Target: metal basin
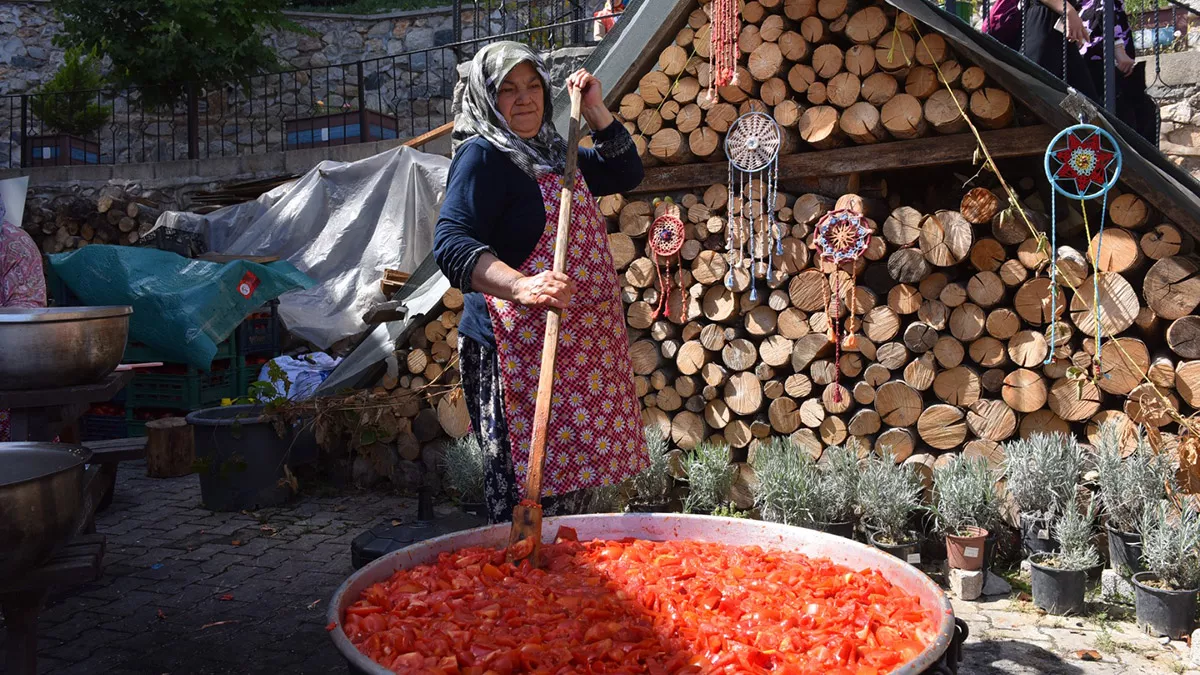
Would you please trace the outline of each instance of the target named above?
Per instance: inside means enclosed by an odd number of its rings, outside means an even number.
[[[854,569],[874,568],[885,575],[893,584],[919,599],[923,607],[933,610],[940,618],[937,638],[917,659],[893,671],[894,675],[916,675],[932,667],[950,646],[955,634],[955,623],[951,604],[941,589],[919,570],[892,556],[856,542],[822,532],[753,520],[674,514],[635,514],[631,513],[559,517],[545,520],[543,533],[546,541],[552,540],[560,524],[575,528],[581,540],[634,537],[651,540],[695,540],[737,545],[755,545],[774,550],[798,551],[810,556],[826,558]],[[345,609],[359,598],[364,589],[388,578],[396,571],[435,561],[440,553],[475,546],[500,547],[506,545],[511,525],[501,524],[438,537],[383,556],[353,574],[336,592],[327,613],[327,620],[338,624],[339,628],[330,632],[335,645],[348,661],[352,671],[375,675],[387,675],[391,673],[358,651],[340,628]]]
[[[0,308],[0,389],[13,390],[46,389],[79,385],[100,381],[117,367],[124,354],[132,308],[128,306],[105,306],[101,307]]]
[[[14,442],[0,444],[0,579],[13,579],[46,560],[71,533],[76,523],[83,499],[84,466],[93,453],[85,448],[64,444]]]

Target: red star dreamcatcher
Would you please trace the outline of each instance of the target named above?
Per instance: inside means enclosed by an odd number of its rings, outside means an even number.
[[[671,290],[671,262],[679,260],[679,254],[685,239],[684,226],[680,218],[680,208],[669,197],[665,202],[656,200],[655,205],[663,211],[651,225],[648,238],[648,245],[654,257],[661,289],[660,302],[654,314],[654,318],[663,313],[670,318],[669,297]],[[658,265],[665,265],[667,269],[665,276]],[[680,277],[682,273],[682,266],[680,261],[679,270]],[[682,278],[679,279],[682,292]]]
[[[1053,176],[1057,180],[1073,180],[1079,194],[1086,193],[1091,186],[1104,187],[1109,181],[1108,170],[1117,157],[1116,153],[1101,148],[1101,136],[1094,133],[1084,139],[1073,133],[1067,136],[1068,147],[1054,152],[1054,158],[1061,164]]]
[[[856,277],[855,264],[865,253],[871,238],[870,222],[856,211],[849,209],[838,209],[828,213],[817,223],[814,244],[822,259],[833,264],[829,303],[826,310],[829,322],[829,339],[835,343],[835,384],[840,365],[840,350],[842,346],[850,350],[857,349],[857,341],[854,333],[855,293]],[[843,343],[839,335],[840,298],[842,293],[839,270],[844,265],[848,265],[851,280],[849,298],[849,322],[851,329]],[[835,401],[840,400],[841,390],[834,388]]]

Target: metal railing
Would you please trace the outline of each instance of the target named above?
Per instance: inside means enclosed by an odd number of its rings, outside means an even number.
[[[211,158],[414,137],[450,121],[458,65],[470,59],[480,46],[503,39],[522,41],[542,50],[587,44],[592,18],[578,16],[584,0],[512,2],[455,0],[455,41],[437,46],[348,63],[255,75],[238,84],[191,85],[184,99],[164,109],[144,105],[136,88],[77,91],[54,94],[32,93],[0,96],[0,168],[149,162]],[[81,128],[76,111],[87,106],[107,112],[101,125]]]

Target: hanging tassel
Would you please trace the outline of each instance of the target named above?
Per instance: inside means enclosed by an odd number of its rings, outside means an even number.
[[[739,49],[740,20],[737,0],[713,0],[712,7],[710,42],[710,62],[713,84],[709,91],[710,99],[716,101],[716,89],[729,85],[736,85],[738,79],[736,66]]]

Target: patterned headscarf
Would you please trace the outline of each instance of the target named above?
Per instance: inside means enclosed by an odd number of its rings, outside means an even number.
[[[485,47],[477,53],[471,64],[460,112],[456,117],[452,137],[452,148],[455,152],[463,142],[475,136],[479,136],[489,141],[512,161],[526,174],[535,180],[542,174],[550,172],[561,173],[565,170],[566,143],[552,125],[552,106],[548,72],[540,56],[528,46],[514,42],[498,42]],[[545,98],[542,127],[535,138],[523,139],[512,131],[496,106],[497,92],[505,77],[522,62],[529,62],[537,71],[542,80]]]

